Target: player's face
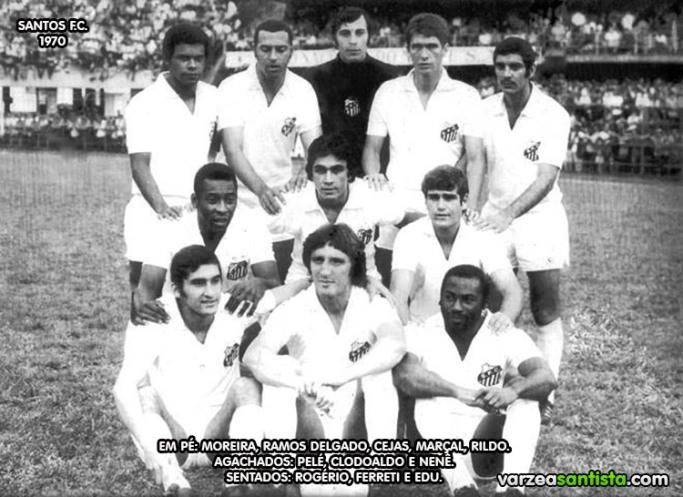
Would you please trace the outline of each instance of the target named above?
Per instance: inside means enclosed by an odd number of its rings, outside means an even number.
[[[195,271],[189,274],[187,278],[183,281],[182,290],[176,289],[176,297],[180,299],[183,307],[199,315],[211,315],[216,313],[218,309],[221,294],[222,282],[220,271],[217,265],[213,264],[202,265]]]
[[[285,31],[272,32],[260,31],[258,35],[258,41],[255,49],[256,65],[257,70],[261,75],[267,79],[276,78],[282,76],[285,72],[292,54],[292,48],[287,35]]]
[[[533,69],[528,76],[526,70],[521,54],[508,54],[506,55],[498,55],[494,62],[494,68],[498,84],[504,94],[514,94],[525,91],[529,87],[530,79],[533,75]]]
[[[454,226],[460,222],[462,211],[462,206],[460,198],[455,190],[428,190],[425,197],[427,212],[434,227],[441,228],[446,228]]]
[[[310,267],[311,274],[316,290],[318,297],[341,297],[349,293],[351,285],[351,260],[346,254],[328,245],[326,245],[312,252],[311,256]]]
[[[358,19],[352,22],[341,24],[335,35],[337,46],[341,60],[348,63],[359,62],[363,61],[367,54],[367,46],[369,36],[367,22],[364,16],[361,15]]]
[[[312,176],[315,186],[318,199],[321,204],[337,203],[346,198],[348,190],[348,173],[347,162],[331,155],[315,159],[312,169]]]
[[[447,46],[442,45],[438,38],[434,36],[427,37],[420,34],[414,34],[408,46],[408,49],[413,65],[416,74],[428,74],[437,73],[441,70],[442,62],[447,50]]]
[[[172,80],[181,86],[188,86],[195,85],[199,80],[203,74],[205,66],[205,50],[203,44],[188,44],[182,43],[175,46],[173,54],[170,59],[169,64],[169,72]]]
[[[237,193],[235,184],[232,181],[204,179],[200,190],[197,195],[193,195],[193,202],[197,210],[198,220],[200,227],[206,227],[213,231],[224,231],[230,223],[236,207],[237,201]]]
[[[454,276],[448,279],[445,283],[442,290],[439,303],[444,322],[448,331],[453,332],[466,331],[480,317],[484,308],[484,304],[481,286],[479,280],[475,278],[466,278]]]

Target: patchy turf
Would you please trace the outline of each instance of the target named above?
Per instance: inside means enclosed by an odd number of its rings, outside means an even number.
[[[3,305],[0,314],[0,496],[136,496],[161,494],[135,456],[123,425],[119,422],[110,392],[120,360],[128,299],[126,262],[123,257],[122,220],[129,189],[127,159],[123,155],[30,153],[0,151],[0,244]],[[532,472],[586,472],[592,469],[622,472],[665,472],[671,474],[671,487],[664,489],[529,489],[528,495],[676,496],[683,494],[683,455],[681,445],[683,346],[681,299],[683,252],[681,185],[675,183],[606,181],[593,177],[566,177],[562,183],[572,234],[572,266],[564,278],[566,348],[554,425],[543,428]],[[221,473],[203,469],[190,478],[203,495],[218,495]],[[447,495],[440,487],[386,487],[375,495]],[[531,330],[529,314],[524,313],[522,325]],[[494,493],[492,484],[484,486],[485,495]]]

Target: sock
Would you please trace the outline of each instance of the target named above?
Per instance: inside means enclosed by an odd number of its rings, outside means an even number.
[[[563,346],[563,331],[561,317],[543,326],[538,326],[537,344],[543,353],[557,381],[559,381],[559,372]],[[554,391],[547,397],[550,402],[554,402]]]

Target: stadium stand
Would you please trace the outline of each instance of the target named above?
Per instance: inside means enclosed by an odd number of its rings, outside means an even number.
[[[147,84],[140,80],[140,74],[157,74],[162,68],[158,35],[179,18],[200,24],[216,42],[214,54],[252,49],[252,25],[262,17],[284,17],[293,25],[295,49],[326,49],[334,46],[328,24],[329,9],[341,3],[292,0],[287,3],[246,0],[121,0],[77,0],[68,3],[61,0],[12,0],[0,3],[0,82],[4,112],[0,118],[0,148],[73,148],[123,152],[124,132],[121,114],[122,102]],[[420,6],[442,12],[451,22],[451,44],[457,47],[492,46],[508,35],[524,36],[548,56],[559,56],[561,67],[542,74],[538,82],[572,114],[573,122],[567,158],[567,171],[659,173],[680,172],[683,119],[683,45],[679,39],[683,29],[683,13],[676,2],[658,2],[654,5],[631,1],[590,3],[570,0],[560,5],[538,1],[524,10],[519,2],[506,3],[505,10],[488,0],[491,8],[481,8],[481,2],[464,0],[456,13],[446,4]],[[69,45],[63,49],[39,50],[35,36],[15,31],[18,18],[72,18],[86,18],[91,29],[84,34],[69,33]],[[376,22],[369,45],[379,49],[403,46],[403,27],[417,7],[413,2],[395,2],[390,9],[380,2],[364,2]],[[71,73],[87,74],[90,85],[60,87],[22,94],[21,81],[48,80]],[[102,85],[113,75],[126,74],[129,88],[115,105],[107,104]],[[495,91],[494,82],[480,66],[479,71],[459,71],[455,74],[478,87],[484,97]],[[663,79],[649,66],[637,73],[629,69],[644,61],[652,63],[659,57],[670,57]],[[616,55],[627,63],[615,75],[603,70]],[[562,71],[573,61],[590,62],[583,71]],[[25,99],[37,101],[25,106],[16,104]]]

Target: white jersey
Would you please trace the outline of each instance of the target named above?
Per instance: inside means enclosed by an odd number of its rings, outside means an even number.
[[[377,331],[382,324],[395,323],[400,327],[400,321],[396,312],[386,300],[376,296],[371,302],[366,290],[353,286],[339,334],[335,329],[327,313],[319,302],[314,285],[282,304],[273,311],[261,332],[262,338],[269,348],[278,349],[286,345],[290,355],[299,361],[303,368],[313,376],[334,367],[344,367],[360,359],[377,342]]]
[[[203,82],[197,82],[194,113],[190,110],[168,83],[163,72],[153,84],[132,98],[125,110],[126,138],[128,153],[151,153],[150,171],[163,196],[177,196],[189,199],[191,195],[196,171],[208,161],[210,145],[216,126],[218,114],[218,93],[216,88]],[[134,181],[132,187],[132,194],[141,194]]]
[[[274,260],[270,238],[265,222],[265,216],[256,211],[242,208],[238,205],[225,233],[215,249],[215,253],[220,263],[224,281],[224,290],[228,291],[234,282],[247,278],[251,273],[251,266],[258,263]],[[196,211],[187,212],[178,220],[165,220],[161,222],[159,232],[150,242],[147,253],[143,258],[143,263],[167,269],[163,293],[171,293],[170,274],[170,266],[172,258],[180,249],[190,245],[205,245],[199,229]]]
[[[392,270],[406,270],[414,273],[414,281],[410,296],[410,319],[422,321],[439,311],[440,288],[444,275],[448,269],[457,265],[468,264],[481,268],[484,272],[490,275],[500,270],[512,270],[504,245],[496,235],[489,231],[480,231],[462,222],[448,257],[445,257],[429,217],[424,217],[408,225],[399,231],[395,242],[392,263]]]
[[[269,187],[283,186],[292,177],[292,164],[291,157],[297,136],[321,125],[317,97],[310,83],[287,69],[283,85],[269,105],[257,76],[255,66],[251,66],[246,70],[225,79],[219,86],[219,106],[218,129],[229,128],[243,128],[243,153],[255,171]],[[258,201],[253,193],[240,183],[240,201],[244,201],[249,207],[259,207]]]
[[[240,375],[239,360],[239,348],[247,318],[238,318],[222,310],[225,302],[220,303],[219,310],[207,333],[203,345],[185,325],[175,299],[169,295],[161,299],[170,317],[169,323],[149,323],[144,326],[129,325],[125,336],[123,369],[136,364],[135,370],[148,367],[150,384],[160,396],[170,413],[192,414],[186,407],[191,406],[194,411],[211,410],[222,405],[232,384]]]
[[[484,142],[488,164],[489,190],[488,202],[496,209],[501,210],[506,208],[515,200],[533,183],[537,176],[537,164],[549,164],[561,169],[567,153],[570,119],[565,109],[553,99],[544,93],[533,84],[530,98],[511,130],[502,93],[494,94],[483,101],[484,123]],[[556,181],[551,191],[536,205],[529,212],[542,209],[546,204],[560,204],[562,196]]]
[[[434,315],[422,325],[413,325],[406,328],[407,350],[416,356],[426,369],[461,387],[477,390],[488,387],[502,386],[506,369],[516,368],[525,360],[535,357],[543,358],[542,353],[525,332],[516,328],[511,328],[499,333],[493,332],[488,325],[490,316],[486,310],[487,315],[481,327],[473,339],[463,360],[455,344],[446,331],[442,315]],[[468,416],[481,417],[481,409],[468,406],[455,398],[445,397],[435,397],[423,399],[417,399],[415,407],[417,417],[420,410],[431,410],[444,407],[449,411]]]
[[[441,77],[425,108],[422,104],[413,79],[413,73],[387,81],[381,85],[375,96],[370,113],[367,134],[373,136],[390,136],[390,153],[387,176],[401,195],[405,195],[412,210],[424,212],[424,200],[420,191],[421,183],[425,174],[436,166],[447,164],[454,166],[464,154],[464,136],[481,137],[480,110],[481,101],[478,92],[473,87],[449,77],[444,68]]]
[[[397,197],[386,191],[377,192],[369,188],[364,181],[358,180],[349,184],[349,193],[347,201],[339,213],[334,224],[347,224],[364,244],[368,275],[379,278],[374,259],[375,250],[374,243],[375,226],[383,224],[397,224],[403,219],[405,212]],[[309,273],[302,260],[303,243],[311,233],[329,222],[317,199],[315,185],[310,181],[307,186],[299,192],[285,195],[287,201],[280,214],[271,218],[269,228],[273,234],[289,233],[294,236],[294,245],[292,253],[292,262],[287,275],[287,282],[309,278]]]

